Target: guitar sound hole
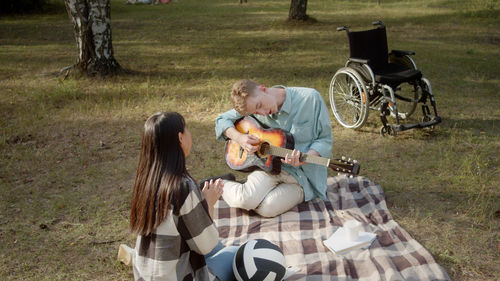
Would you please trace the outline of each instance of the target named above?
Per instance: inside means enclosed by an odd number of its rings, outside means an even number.
[[[262,142],[260,145],[259,149],[259,153],[261,157],[266,156],[268,153],[269,155],[270,148],[270,144],[267,142]]]

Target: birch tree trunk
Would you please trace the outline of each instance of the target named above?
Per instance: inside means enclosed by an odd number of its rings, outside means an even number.
[[[113,51],[110,18],[110,0],[64,0],[68,15],[72,22],[74,27],[74,32],[78,50],[78,58],[75,67],[83,73],[93,76],[97,75],[102,76],[112,75],[122,70],[118,62],[115,60]]]
[[[306,14],[307,4],[307,0],[291,0],[289,15],[288,19],[291,20],[306,20],[309,18]]]

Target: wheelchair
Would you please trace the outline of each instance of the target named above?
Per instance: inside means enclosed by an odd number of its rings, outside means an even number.
[[[369,30],[351,32],[347,26],[338,27],[337,31],[346,30],[349,41],[350,56],[345,65],[336,72],[331,81],[329,89],[329,97],[331,108],[336,119],[345,128],[357,129],[363,126],[368,117],[369,110],[379,110],[382,124],[380,131],[381,136],[396,136],[398,132],[416,128],[433,128],[442,121],[437,112],[436,105],[430,82],[423,76],[410,56],[416,54],[410,51],[392,50],[389,54],[388,49],[385,24],[380,20],[372,23],[377,28]],[[420,123],[410,123],[401,121],[406,120],[416,111],[418,103],[421,107],[423,116]],[[389,125],[388,116],[396,120]],[[428,99],[432,108],[432,114],[427,103]]]

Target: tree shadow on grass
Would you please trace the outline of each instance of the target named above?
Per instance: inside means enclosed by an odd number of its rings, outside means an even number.
[[[4,243],[5,268],[9,269],[5,275],[17,279],[24,279],[39,273],[48,276],[73,273],[75,268],[92,268],[91,272],[113,276],[118,280],[120,272],[109,272],[112,267],[119,243],[134,243],[128,231],[129,206],[144,121],[139,118],[125,119],[117,121],[101,120],[97,117],[84,120],[56,120],[49,126],[40,127],[26,139],[22,136],[12,136],[6,146],[0,148],[2,161],[16,161],[17,165],[8,165],[0,167],[1,181],[4,186],[0,190],[1,230],[0,243]],[[213,124],[194,121],[187,113],[183,113],[193,136],[194,143],[191,154],[188,158],[188,168],[195,179],[224,173],[228,170],[223,161],[223,142],[215,140]],[[90,256],[107,257],[88,263]],[[61,260],[70,261],[71,266],[61,265]],[[5,151],[9,151],[13,159],[6,159]],[[30,249],[23,254],[19,254],[19,249]]]

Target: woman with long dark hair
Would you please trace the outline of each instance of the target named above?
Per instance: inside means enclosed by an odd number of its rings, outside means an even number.
[[[192,138],[183,118],[180,114],[173,112],[160,112],[149,117],[145,124],[142,139],[142,144],[131,203],[130,228],[137,236],[135,250],[120,245],[120,253],[130,253],[135,280],[233,280],[232,260],[238,247],[233,246],[224,248],[218,239],[218,231],[212,219],[214,205],[223,192],[223,183],[221,179],[206,181],[201,191],[186,169],[186,158],[190,152],[192,144]]]

